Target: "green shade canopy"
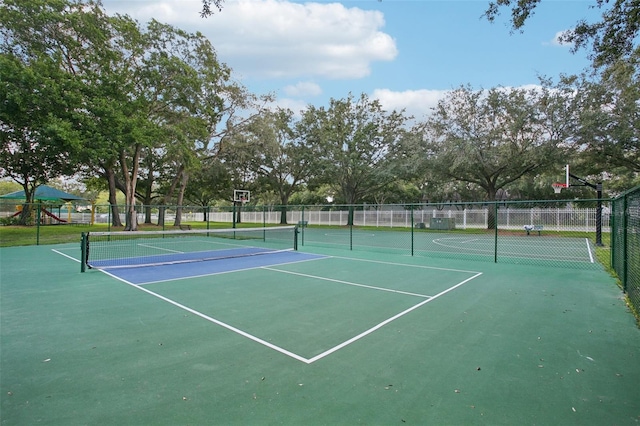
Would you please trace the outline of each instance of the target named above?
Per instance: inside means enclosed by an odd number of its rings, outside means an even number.
[[[40,201],[52,201],[59,200],[65,201],[80,200],[84,200],[84,198],[71,194],[65,192],[46,185],[42,185],[37,187],[35,191],[34,199]],[[0,198],[5,199],[25,199],[25,194],[23,190],[21,190],[0,196]]]

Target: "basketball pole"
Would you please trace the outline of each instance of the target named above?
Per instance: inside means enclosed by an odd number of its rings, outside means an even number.
[[[596,246],[603,246],[602,241],[602,187],[603,187],[601,182],[594,184],[589,182],[584,179],[567,172],[568,176],[580,182],[580,185],[572,185],[575,186],[587,186],[591,188],[596,190],[597,196],[596,223]]]

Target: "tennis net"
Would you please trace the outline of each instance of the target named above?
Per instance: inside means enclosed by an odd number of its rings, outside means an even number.
[[[81,268],[83,272],[88,268],[104,269],[137,267],[172,264],[271,254],[284,251],[297,249],[297,232],[295,226],[280,226],[276,227],[167,231],[113,232],[91,232],[82,234],[81,252],[82,264]]]

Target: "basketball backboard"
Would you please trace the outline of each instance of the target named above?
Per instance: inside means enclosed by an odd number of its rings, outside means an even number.
[[[234,202],[245,203],[246,203],[250,201],[250,191],[246,190],[234,190]]]

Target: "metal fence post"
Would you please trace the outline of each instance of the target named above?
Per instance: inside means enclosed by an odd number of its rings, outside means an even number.
[[[36,223],[36,245],[39,245],[40,237],[40,232],[41,212],[41,202],[37,203]]]
[[[495,201],[494,206],[494,229],[495,227],[494,234],[494,263],[497,263],[497,259],[498,237],[498,203],[499,202]]]
[[[411,256],[414,256],[414,229],[415,225],[414,218],[414,214],[413,205],[410,205],[410,218],[411,224],[410,222],[411,234]]]
[[[625,194],[623,197],[622,226],[622,260],[623,258],[622,273],[623,277],[621,277],[622,284],[624,292],[627,292],[628,288],[628,221],[629,214],[628,207],[628,198],[630,194]]]

